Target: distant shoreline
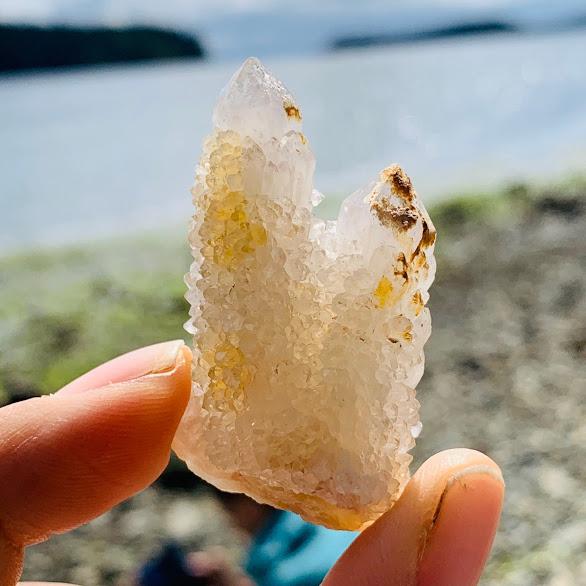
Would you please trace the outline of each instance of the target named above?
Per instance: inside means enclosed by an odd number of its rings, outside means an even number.
[[[106,64],[147,62],[183,58],[203,59],[205,55],[204,48],[195,36],[175,31],[151,27],[138,27],[117,28],[95,27],[81,28],[68,26],[42,27],[37,26],[0,24],[0,73],[44,71],[55,69],[74,68]]]
[[[561,23],[553,28],[524,28],[503,20],[470,22],[428,29],[386,33],[349,35],[333,39],[330,45],[330,49],[335,52],[350,49],[407,45],[450,39],[504,35],[511,35],[544,34],[571,31],[586,28],[586,16],[566,23]]]

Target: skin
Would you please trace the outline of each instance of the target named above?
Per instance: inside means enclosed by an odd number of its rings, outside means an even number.
[[[13,586],[21,575],[25,547],[88,522],[149,485],[161,474],[169,459],[171,442],[189,397],[191,353],[182,343],[175,341],[144,348],[115,359],[77,379],[52,396],[31,399],[0,409],[0,585]],[[365,531],[354,542],[328,574],[324,586],[366,585],[405,586],[470,586],[477,583],[489,553],[500,516],[505,486],[498,466],[486,456],[473,450],[455,449],[434,455],[415,473],[397,504]]]

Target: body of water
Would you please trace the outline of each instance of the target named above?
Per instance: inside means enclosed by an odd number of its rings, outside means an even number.
[[[335,198],[346,194],[372,179],[381,168],[395,161],[402,164],[427,202],[462,190],[489,188],[508,181],[549,179],[570,172],[586,172],[586,31],[553,35],[491,37],[338,53],[317,57],[269,61],[268,66],[287,84],[299,101],[304,115],[305,131],[317,156],[316,187]],[[49,243],[61,243],[185,222],[191,211],[189,190],[202,139],[210,130],[212,109],[218,93],[238,64],[212,64],[187,62],[0,78],[0,251]]]

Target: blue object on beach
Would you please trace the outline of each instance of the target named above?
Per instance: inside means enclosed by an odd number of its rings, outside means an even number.
[[[271,517],[255,538],[248,554],[245,569],[258,586],[318,586],[323,580],[328,571],[359,533],[354,532],[336,531],[313,525],[303,520],[295,514],[284,511],[275,511]]]
[[[159,555],[155,557],[145,564],[140,571],[138,577],[138,584],[141,586],[194,586],[205,583],[192,575],[188,567],[185,554],[179,546],[173,542],[168,542],[163,548]]]

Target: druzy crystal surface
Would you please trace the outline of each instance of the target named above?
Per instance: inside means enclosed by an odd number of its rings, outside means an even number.
[[[194,472],[223,490],[246,493],[258,501],[297,512],[310,521],[341,529],[356,529],[370,523],[393,504],[409,476],[410,450],[420,429],[415,388],[423,373],[423,347],[431,332],[430,315],[426,303],[435,268],[433,253],[435,230],[407,175],[396,164],[383,170],[375,181],[344,200],[337,221],[320,220],[311,213],[321,196],[313,189],[314,157],[301,128],[302,112],[287,89],[255,59],[248,59],[232,79],[215,107],[213,132],[205,142],[193,190],[195,209],[189,236],[194,261],[186,278],[191,309],[187,326],[194,336],[193,395],[175,440],[174,448]]]

